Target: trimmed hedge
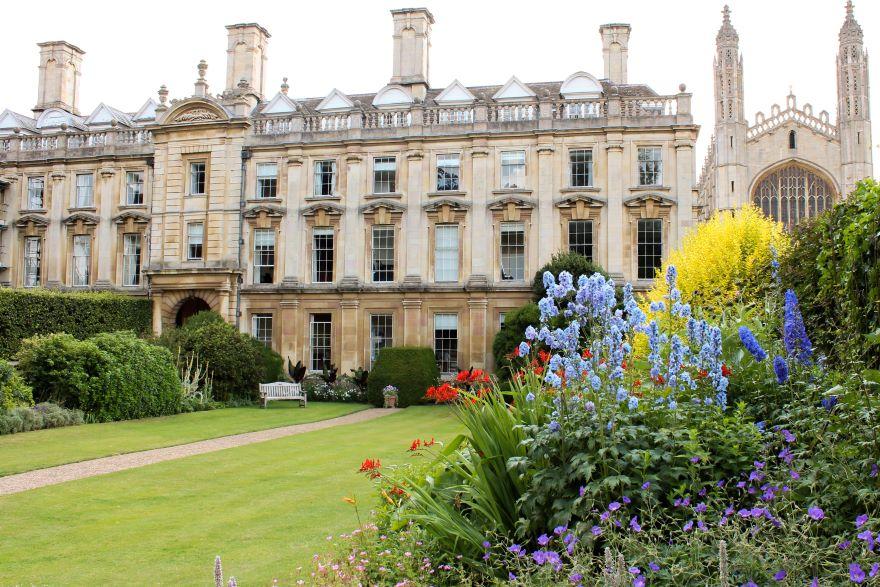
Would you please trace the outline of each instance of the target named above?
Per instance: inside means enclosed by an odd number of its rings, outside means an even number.
[[[65,332],[78,339],[84,339],[99,333],[126,330],[130,330],[142,335],[151,332],[152,313],[150,300],[106,292],[90,292],[72,293],[43,290],[1,288],[0,293],[0,358],[11,358],[20,348],[22,340],[38,334]]]
[[[398,407],[404,408],[422,402],[429,387],[436,385],[439,378],[439,373],[433,350],[425,347],[389,347],[380,350],[378,356],[368,377],[367,390],[367,400],[378,407],[384,404],[382,389],[388,385],[394,385],[398,390]]]
[[[171,353],[166,349],[138,338],[132,332],[101,333],[87,340],[81,341],[68,334],[62,333],[33,337],[24,341],[18,355],[19,363],[18,368],[26,382],[33,387],[36,399],[41,402],[50,401],[66,408],[79,409],[98,421],[112,421],[174,414],[181,411],[182,387]]]
[[[501,379],[508,379],[512,376],[511,369],[511,362],[508,357],[525,338],[525,331],[528,326],[538,327],[540,322],[540,311],[537,303],[531,302],[523,306],[507,312],[504,324],[493,339],[492,347],[495,364],[495,372]]]
[[[554,254],[549,262],[539,269],[534,276],[532,287],[535,303],[547,295],[543,283],[543,274],[548,271],[557,278],[562,271],[567,271],[572,274],[575,284],[581,275],[591,276],[595,273],[600,273],[607,279],[608,275],[599,265],[589,260],[581,254],[571,251],[561,251]]]

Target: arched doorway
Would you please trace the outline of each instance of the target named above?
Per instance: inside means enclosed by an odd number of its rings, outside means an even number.
[[[836,198],[832,182],[823,173],[797,162],[791,162],[767,172],[756,184],[752,192],[752,201],[768,216],[790,228],[805,219],[817,216],[832,206]]]
[[[175,325],[178,327],[182,326],[188,319],[199,312],[212,310],[209,304],[202,299],[197,297],[189,297],[182,302],[177,312],[175,319]]]

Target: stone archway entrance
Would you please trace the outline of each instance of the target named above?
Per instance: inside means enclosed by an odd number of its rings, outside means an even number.
[[[178,327],[182,326],[189,318],[199,312],[212,310],[210,306],[206,301],[198,297],[189,297],[182,302],[175,316],[175,325]]]

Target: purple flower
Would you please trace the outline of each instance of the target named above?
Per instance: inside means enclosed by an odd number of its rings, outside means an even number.
[[[819,582],[817,577],[814,577],[811,582],[809,587],[819,587]]]
[[[692,529],[694,524],[693,521],[688,521],[683,527],[683,532],[688,532]]]
[[[637,516],[633,516],[630,521],[629,525],[632,530],[637,533],[641,532],[641,527],[639,523],[638,522],[638,518]]]
[[[869,577],[873,577],[877,575],[880,570],[880,563],[873,563],[869,572]]]
[[[782,356],[777,355],[774,359],[773,364],[774,371],[776,375],[777,381],[780,385],[784,384],[787,382],[789,374],[788,366],[785,360]]]
[[[825,408],[827,412],[831,412],[838,402],[838,397],[835,395],[821,399],[821,405]]]
[[[600,520],[603,521],[603,522],[608,520],[610,516],[610,512],[606,511],[604,511],[600,516]]]
[[[514,544],[508,547],[508,551],[514,554],[515,556],[520,557],[524,556],[527,552],[519,544]]]
[[[707,511],[707,506],[705,502],[701,502],[695,506],[694,511],[697,513],[703,513]]]
[[[753,463],[756,469],[763,469],[765,466],[765,462],[759,461],[754,461]]]
[[[880,472],[880,468],[877,463],[873,463],[871,467],[870,477],[875,478],[877,477]]]
[[[742,585],[742,587],[759,587],[757,584],[750,580],[748,582]]]
[[[608,510],[612,512],[617,510],[620,509],[621,505],[618,501],[612,501],[608,506]]]
[[[772,577],[778,582],[783,581],[787,576],[787,572],[783,569],[784,570],[780,570]]]
[[[843,541],[837,545],[840,550],[844,550],[848,549],[851,544],[851,541],[847,540]]]
[[[579,496],[583,498],[586,492],[586,488],[585,486],[581,486],[579,489]]]
[[[808,516],[814,520],[817,521],[824,519],[825,515],[823,510],[817,506],[811,506],[808,510]]]
[[[543,550],[540,550],[533,552],[532,557],[536,564],[541,565],[545,564],[547,561],[547,552]]]
[[[546,546],[550,541],[550,539],[546,534],[542,534],[537,540],[538,544],[542,546]]]
[[[491,547],[491,543],[488,541],[483,541],[482,545],[484,549],[488,549]]]
[[[517,576],[511,572],[509,572],[508,579],[509,577],[509,581],[515,581],[517,578]]]
[[[867,514],[863,514],[856,517],[855,524],[856,528],[858,528],[865,524],[868,520],[869,518]]]
[[[652,561],[653,562],[649,562],[648,566],[651,570],[655,572],[660,570],[661,567],[656,563]]]
[[[766,358],[767,354],[761,346],[752,332],[747,326],[741,326],[738,331],[742,344],[752,355],[756,361],[761,362]]]
[[[582,581],[583,577],[580,573],[574,573],[569,576],[569,581],[573,584],[577,584],[581,581]]]
[[[695,464],[700,462],[700,460],[701,460],[699,456],[695,456],[690,458],[690,462]]]
[[[642,484],[642,490],[647,490],[650,488],[651,484],[651,482],[649,481],[647,481]]]
[[[600,526],[596,525],[594,525],[591,530],[591,531],[594,536],[598,536],[602,534],[602,530]]]
[[[631,503],[631,499],[627,496],[624,495],[622,498],[622,502],[627,505]]]
[[[784,318],[783,327],[783,341],[788,355],[796,357],[802,364],[809,365],[812,352],[812,345],[807,335],[802,316],[798,306],[798,300],[794,290],[788,289],[785,294]]]
[[[645,587],[646,585],[646,578],[642,575],[638,575],[640,576],[636,576],[633,580],[633,587]]]
[[[858,538],[866,542],[868,550],[873,552],[874,548],[874,540],[873,533],[868,529],[866,529],[857,535]]]
[[[786,429],[782,429],[781,433],[787,443],[794,443],[796,439],[796,436]]]
[[[855,583],[862,583],[865,579],[865,573],[862,569],[858,563],[853,562],[849,566],[849,576],[851,581]]]
[[[558,526],[554,528],[553,533],[558,536],[560,536],[567,530],[567,526]]]
[[[796,471],[795,470],[791,470],[790,473],[791,478],[795,480],[801,479],[800,478],[800,474]]]

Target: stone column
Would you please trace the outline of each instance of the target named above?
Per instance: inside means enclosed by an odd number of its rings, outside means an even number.
[[[487,217],[487,204],[490,188],[489,149],[483,143],[475,146],[471,152],[472,175],[471,192],[472,203],[470,224],[471,228],[470,233],[472,241],[471,250],[471,268],[468,286],[487,286],[489,281],[490,261],[492,253],[491,245],[487,248],[487,243],[491,243],[491,232]]]
[[[64,211],[67,206],[68,194],[68,175],[61,171],[52,171],[49,175],[49,181],[44,187],[44,201],[43,206],[48,210],[48,217],[54,220],[48,225],[43,246],[42,257],[47,260],[46,281],[46,286],[51,288],[61,286],[64,282],[64,263],[68,248],[64,242],[65,234],[61,220],[65,215]]]
[[[100,182],[100,199],[98,205],[98,214],[100,218],[97,230],[97,237],[95,241],[95,250],[91,252],[98,255],[98,271],[95,286],[101,288],[107,288],[112,287],[112,265],[115,259],[110,257],[111,248],[110,244],[113,238],[112,214],[115,206],[114,195],[114,181],[116,170],[111,168],[103,168],[99,170]]]
[[[358,340],[358,324],[360,316],[358,299],[353,297],[340,300],[341,316],[341,330],[342,334],[341,355],[338,365],[340,373],[345,373],[352,369],[363,366],[361,359],[363,350]]]
[[[404,298],[402,302],[404,313],[404,345],[409,346],[421,346],[421,314],[422,300],[418,299]]]
[[[538,178],[536,194],[538,206],[538,242],[529,243],[528,247],[537,251],[537,265],[532,268],[532,272],[550,261],[553,253],[557,250],[558,242],[554,235],[553,208],[554,191],[553,186],[554,166],[555,160],[554,153],[555,149],[552,144],[539,144],[537,148],[538,166]]]
[[[363,265],[363,255],[365,244],[362,239],[361,223],[358,208],[362,192],[364,157],[358,154],[353,153],[346,156],[345,161],[347,168],[347,179],[344,208],[344,213],[341,239],[343,259],[343,276],[340,285],[346,287],[356,287],[362,282],[360,269]]]
[[[281,309],[280,314],[280,326],[281,338],[279,344],[279,352],[285,361],[285,370],[286,368],[286,360],[289,358],[294,366],[298,360],[302,360],[305,364],[306,360],[300,353],[298,331],[300,314],[299,309],[300,303],[298,299],[291,300],[282,300],[279,304]]]
[[[301,249],[301,241],[304,235],[299,210],[303,179],[303,159],[299,156],[289,156],[287,163],[287,191],[284,203],[286,213],[281,222],[281,229],[284,247],[283,255],[284,263],[284,274],[282,282],[285,286],[298,286],[302,269],[300,263],[301,257],[298,253]]]
[[[620,135],[610,136],[606,147],[607,155],[607,183],[608,187],[607,218],[607,224],[605,228],[606,248],[608,263],[606,269],[610,276],[619,282],[624,276],[623,256],[622,254],[623,244],[622,240],[624,219],[623,200],[626,178],[626,168],[623,158],[623,145]]]
[[[162,334],[162,316],[163,296],[161,292],[154,292],[152,295],[152,326],[153,334],[157,336]]]
[[[668,251],[679,246],[683,237],[693,225],[694,221],[693,206],[693,186],[694,171],[693,142],[688,136],[677,137],[675,141],[676,163],[676,184],[675,189],[677,205],[677,222],[672,222],[673,226],[678,225],[677,234],[671,238],[668,246],[664,248]]]
[[[406,215],[405,219],[406,233],[406,248],[404,252],[406,259],[406,270],[404,282],[408,286],[419,286],[425,277],[422,259],[423,242],[427,241],[425,229],[423,226],[421,205],[422,191],[422,170],[424,154],[420,151],[411,151],[406,156],[407,162]]]
[[[488,353],[488,347],[489,341],[487,335],[487,315],[488,299],[483,297],[468,300],[469,318],[470,329],[469,332],[469,358],[464,364],[472,365],[476,368],[483,369],[487,368],[486,358]]]

